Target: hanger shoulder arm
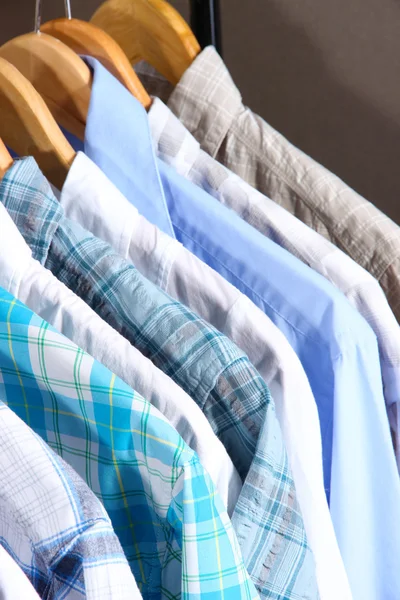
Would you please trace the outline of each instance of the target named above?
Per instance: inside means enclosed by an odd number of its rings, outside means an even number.
[[[0,136],[5,144],[21,156],[33,156],[36,160],[44,173],[53,184],[61,188],[71,165],[75,157],[75,153],[56,123],[42,98],[29,82],[12,64],[0,57]]]

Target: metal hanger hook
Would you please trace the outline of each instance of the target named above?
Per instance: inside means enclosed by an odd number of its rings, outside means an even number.
[[[42,0],[36,0],[35,3],[35,17],[34,32],[37,34],[41,33],[40,32],[41,21],[42,13]]]
[[[65,15],[67,19],[72,19],[71,6],[70,0],[64,0],[65,11]]]
[[[34,32],[38,34],[40,33],[41,22],[42,14],[42,0],[35,0],[35,21]],[[72,19],[71,5],[70,0],[64,0],[65,15],[67,19]]]

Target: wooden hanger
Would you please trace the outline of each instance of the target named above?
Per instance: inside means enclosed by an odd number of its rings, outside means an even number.
[[[57,122],[79,138],[83,140],[90,99],[92,76],[90,69],[78,55],[64,44],[53,37],[44,34],[32,32],[15,38],[0,47],[0,56],[14,65],[33,85],[45,101]]]
[[[178,83],[184,73],[199,53],[201,49],[193,33],[190,28],[178,12],[164,0],[106,0],[92,17],[91,22],[107,32],[121,46],[132,65],[141,60],[145,60],[174,85]]]
[[[136,97],[147,110],[151,104],[151,99],[139,79],[132,67],[126,55],[116,41],[104,31],[92,24],[77,19],[69,18],[61,18],[47,22],[41,26],[41,31],[58,39],[71,48],[74,52],[91,56],[98,60]]]
[[[1,138],[0,139],[0,181],[4,176],[5,174],[12,165],[13,164],[13,160],[11,156],[3,142]]]
[[[0,136],[6,145],[20,156],[34,156],[44,174],[56,187],[61,188],[65,180],[69,169],[75,157],[75,153],[62,133],[42,98],[32,85],[14,66],[4,59],[0,57]]]

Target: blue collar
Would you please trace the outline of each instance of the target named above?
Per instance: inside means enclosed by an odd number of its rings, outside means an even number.
[[[85,154],[94,161],[125,196],[146,218],[170,236],[175,237],[159,174],[146,111],[127,89],[95,59],[85,55],[84,59],[93,71],[93,84],[85,134],[84,149]],[[75,149],[81,149],[74,143]]]

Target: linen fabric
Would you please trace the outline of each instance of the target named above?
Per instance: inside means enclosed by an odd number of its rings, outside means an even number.
[[[4,290],[0,290],[0,396],[7,399],[7,405],[76,470],[103,503],[124,550],[144,599],[173,595],[189,598],[227,598],[247,600],[258,597],[243,564],[235,534],[222,502],[209,477],[200,464],[196,455],[158,411],[99,363],[76,346]],[[112,583],[102,560],[100,574],[90,565],[88,578],[94,589],[110,581],[110,594],[104,592],[101,598],[112,597]],[[53,504],[52,496],[48,493],[47,502]],[[98,552],[98,543],[94,538],[94,550]],[[71,569],[68,560],[64,568]]]
[[[6,598],[19,592],[18,600],[34,597],[58,599],[137,599],[141,598],[131,571],[104,508],[82,479],[33,432],[11,409],[0,400],[0,487],[0,522],[1,566],[0,595],[4,593]],[[0,371],[2,376],[1,395],[14,410],[35,426],[39,410],[31,405],[33,384],[19,369],[25,361],[21,360],[18,350],[27,351],[27,361],[34,342],[28,329],[23,333],[23,327],[13,327],[13,313],[25,311],[11,296],[0,290],[2,321]],[[38,595],[32,593],[24,579],[27,575]],[[47,386],[45,367],[43,363],[41,385]],[[16,563],[13,568],[11,558],[6,556],[7,551]],[[15,572],[19,566],[26,575]],[[39,355],[41,341],[36,339]],[[9,350],[2,352],[7,345]]]
[[[400,465],[400,328],[378,282],[373,276],[325,238],[280,206],[256,190],[201,149],[197,141],[161,100],[154,98],[149,113],[149,122],[157,155],[174,168],[179,173],[205,190],[222,203],[236,212],[251,225],[289,251],[322,275],[344,293],[350,302],[367,321],[377,336],[385,400],[399,469]]]
[[[67,215],[111,245],[121,255],[128,259],[148,278],[178,300],[182,302],[229,337],[246,353],[257,368],[271,390],[293,474],[298,499],[309,543],[315,559],[319,593],[322,599],[352,598],[349,585],[335,536],[323,486],[321,441],[317,408],[306,376],[296,355],[283,335],[260,309],[216,272],[186,249],[176,240],[169,237],[146,220],[85,154],[79,152],[71,167],[60,195],[60,201]]]
[[[0,203],[0,225],[2,234],[0,238],[0,286],[13,295],[89,354],[108,368],[153,404],[175,428],[185,441],[198,455],[202,465],[208,471],[230,515],[234,509],[242,486],[240,478],[222,443],[218,440],[206,418],[195,402],[176,384],[102,319],[80,298],[74,294],[48,270],[32,257],[32,253],[4,206]],[[31,159],[19,163],[22,173],[38,169]],[[32,185],[30,194],[36,193]]]
[[[24,166],[16,162],[3,179],[0,190],[0,197],[33,252],[33,256],[52,270],[54,274],[93,307],[96,312],[118,330],[186,390],[202,409],[225,446],[244,482],[232,519],[251,577],[260,593],[273,595],[296,594],[298,589],[311,598],[318,597],[313,557],[308,545],[273,401],[266,385],[246,356],[230,341],[182,305],[178,303],[138,273],[134,266],[115,253],[108,245],[65,217],[63,209],[45,185],[38,169],[29,170],[25,160]],[[40,194],[31,191],[42,189]]]
[[[323,448],[324,482],[335,530],[353,594],[363,600],[391,597],[400,586],[400,574],[392,562],[400,550],[400,524],[397,518],[397,507],[400,501],[400,485],[385,408],[376,336],[366,322],[340,293],[326,280],[248,224],[233,212],[158,159],[152,166],[160,175],[165,198],[176,237],[188,249],[226,278],[264,311],[285,335],[300,359],[309,380],[318,407]],[[136,180],[141,178],[141,160],[145,154],[147,170],[153,151],[146,137],[139,139],[136,133],[138,120],[148,121],[147,114],[137,100],[95,60],[90,59],[94,74],[90,106],[85,136],[85,151],[115,184],[118,171],[123,168],[125,177],[130,179],[129,201],[135,203]],[[119,121],[115,105],[130,107],[131,121]],[[251,556],[254,546],[245,543],[241,546],[248,566],[246,545]],[[165,211],[165,203],[159,201],[159,215]],[[101,125],[107,117],[108,129]],[[378,490],[374,482],[379,480],[381,484]],[[356,500],[363,497],[362,505]],[[391,547],[386,543],[390,537]]]
[[[359,195],[336,176],[293,145],[269,124],[243,104],[240,92],[234,83],[226,66],[214,48],[210,46],[204,49],[187,69],[175,89],[143,61],[136,66],[136,71],[149,92],[160,97],[198,141],[203,150],[233,171],[254,187],[293,214],[310,227],[336,245],[378,280],[397,319],[400,320],[400,228],[389,218],[371,203]]]

